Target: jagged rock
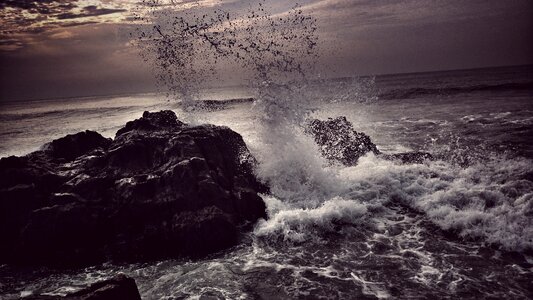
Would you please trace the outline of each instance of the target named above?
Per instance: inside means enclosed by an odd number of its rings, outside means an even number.
[[[185,125],[184,123],[178,120],[174,112],[166,110],[154,113],[151,113],[147,111],[144,112],[142,118],[127,122],[125,126],[117,131],[116,135],[117,137],[123,134],[134,130],[139,131],[145,131],[166,130],[171,130],[179,128]]]
[[[306,128],[306,132],[314,137],[315,142],[319,145],[322,155],[330,161],[339,162],[344,165],[351,166],[356,165],[359,158],[371,152],[385,159],[392,160],[397,160],[403,163],[421,163],[425,160],[430,160],[434,158],[430,153],[424,152],[411,152],[392,154],[385,154],[379,151],[368,135],[354,130],[352,123],[343,116],[335,118],[329,118],[325,120],[314,119],[309,121]]]
[[[134,279],[128,277],[122,274],[113,277],[113,278],[95,283],[86,288],[62,297],[60,296],[34,295],[22,298],[25,300],[47,300],[51,299],[66,300],[114,300],[118,299],[137,300],[141,299],[139,292]]]
[[[73,159],[87,153],[92,150],[99,148],[106,149],[111,143],[111,139],[106,139],[96,132],[87,130],[76,134],[68,135],[62,138],[57,139],[48,144],[43,147],[45,152],[52,157],[58,159],[72,160]]]
[[[265,205],[257,193],[267,193],[267,188],[256,179],[253,173],[254,158],[250,154],[241,136],[228,128],[210,125],[189,126],[178,121],[174,113],[168,110],[156,113],[144,113],[142,118],[131,122],[117,132],[116,138],[110,141],[91,131],[69,136],[52,142],[51,146],[23,157],[10,157],[0,159],[0,263],[43,264],[57,266],[86,265],[111,259],[124,260],[153,259],[168,257],[205,255],[235,245],[242,228],[249,228],[258,218],[266,218]]]
[[[335,118],[330,118],[324,121],[315,119],[309,122],[307,128],[307,132],[313,136],[316,142],[320,147],[321,152],[324,157],[330,160],[337,161],[345,165],[355,165],[360,157],[370,152],[379,154],[377,147],[366,134],[355,131],[351,123],[343,116]]]

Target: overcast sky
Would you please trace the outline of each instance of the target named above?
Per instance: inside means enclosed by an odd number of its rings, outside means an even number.
[[[533,64],[533,0],[527,0],[330,0],[305,0],[300,2],[305,12],[312,14],[318,20],[320,41],[325,50],[320,57],[320,63],[334,69],[337,76],[363,75],[457,69],[508,65]],[[154,76],[139,56],[136,47],[131,46],[129,33],[134,26],[131,19],[137,0],[40,0],[2,0],[0,6],[0,100],[5,101],[23,99],[36,99],[149,91],[154,89]],[[249,8],[250,1],[238,0],[204,0],[200,4],[207,7],[220,7],[236,10]],[[295,1],[267,0],[267,4],[277,13],[288,10]]]

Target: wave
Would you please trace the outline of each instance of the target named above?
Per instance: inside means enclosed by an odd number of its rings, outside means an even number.
[[[364,204],[349,200],[340,197],[336,197],[324,203],[320,206],[316,208],[292,208],[285,205],[279,200],[275,198],[265,196],[264,199],[268,207],[272,217],[267,221],[263,221],[258,224],[255,234],[259,236],[277,235],[282,237],[285,241],[302,242],[317,235],[312,231],[318,228],[322,231],[333,232],[336,224],[355,224],[362,223],[367,212],[367,208]]]
[[[479,240],[488,245],[494,245],[508,251],[533,251],[533,185],[531,169],[532,161],[527,159],[510,159],[496,158],[464,168],[442,161],[408,165],[387,161],[370,154],[360,159],[358,166],[337,169],[334,175],[337,189],[326,195],[319,201],[308,199],[314,206],[304,206],[265,196],[270,219],[259,224],[255,231],[256,236],[295,242],[301,242],[327,236],[339,225],[363,226],[363,228],[377,227],[396,213],[398,207],[404,207],[417,212],[425,219],[444,230],[467,240]]]
[[[419,87],[403,89],[395,89],[378,94],[379,99],[389,100],[398,99],[406,99],[415,98],[427,95],[434,95],[449,96],[459,94],[475,92],[483,92],[488,91],[492,92],[509,91],[533,91],[533,82],[524,82],[522,83],[506,83],[489,85],[491,84],[484,84],[468,86],[453,86],[449,87],[427,88]]]

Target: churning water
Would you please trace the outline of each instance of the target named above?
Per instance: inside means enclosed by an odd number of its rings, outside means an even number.
[[[533,277],[533,70],[532,66],[478,70],[380,76],[372,78],[313,81],[306,59],[314,58],[316,21],[296,9],[281,17],[266,13],[261,5],[244,18],[234,18],[222,10],[208,16],[186,15],[176,18],[171,11],[156,9],[140,21],[156,22],[156,26],[139,28],[139,44],[173,97],[182,99],[182,103],[167,102],[160,95],[141,95],[2,104],[0,115],[1,156],[25,154],[53,138],[87,129],[96,130],[109,138],[127,121],[139,117],[144,110],[173,109],[181,119],[195,123],[210,123],[227,126],[241,134],[258,161],[257,176],[271,187],[272,195],[263,195],[269,218],[258,222],[252,232],[244,235],[239,246],[201,260],[173,260],[123,265],[110,264],[72,271],[22,270],[4,266],[0,268],[0,293],[7,299],[33,293],[63,294],[121,271],[135,278],[144,299],[260,299],[493,298],[531,298]],[[357,130],[367,133],[384,153],[418,150],[430,152],[440,159],[419,164],[401,164],[368,154],[352,167],[331,165],[322,158],[312,138],[303,133],[302,124],[309,118],[322,118],[346,116]],[[233,59],[244,65],[252,75],[253,81],[246,88],[201,89],[202,80],[216,72],[196,59],[214,62],[219,59]],[[229,101],[195,110],[196,100],[209,99],[222,100],[253,97],[255,101]]]
[[[278,115],[272,110],[266,121],[262,104],[240,101],[203,111],[196,121],[228,126],[241,134],[259,161],[257,175],[272,186],[272,195],[264,195],[270,219],[259,222],[237,247],[199,261],[172,260],[141,264],[100,266],[67,272],[14,270],[7,266],[0,270],[0,294],[7,298],[26,292],[64,293],[119,272],[134,276],[145,299],[170,299],[212,297],[207,299],[369,298],[492,297],[530,298],[533,278],[533,143],[533,97],[531,89],[500,86],[509,83],[529,84],[533,80],[531,67],[510,68],[376,77],[370,101],[361,101],[368,89],[347,89],[354,95],[340,101],[316,101],[330,88],[309,86],[315,95],[305,104],[309,117],[323,118],[344,115],[354,124],[355,129],[367,133],[382,151],[391,153],[412,150],[428,151],[442,158],[436,161],[407,165],[381,159],[370,154],[360,159],[357,166],[349,167],[328,164],[319,154],[311,138],[302,133],[297,122],[272,127],[267,133],[261,124]],[[45,141],[85,129],[97,130],[110,137],[126,121],[140,116],[143,110],[173,109],[180,116],[186,114],[178,104],[166,102],[155,95],[137,95],[108,98],[64,100],[33,103],[15,103],[3,105],[1,113],[2,156],[27,152],[35,149]],[[245,89],[228,88],[209,91],[204,97],[221,99],[250,97]],[[424,90],[419,94],[403,92],[399,88]],[[469,86],[497,86],[471,91]],[[339,86],[337,81],[318,84]],[[500,82],[490,82],[491,77],[500,78]],[[431,92],[423,89],[442,87]]]

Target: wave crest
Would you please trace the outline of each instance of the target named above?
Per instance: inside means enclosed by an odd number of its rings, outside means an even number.
[[[259,237],[270,236],[280,236],[286,241],[299,242],[303,242],[309,239],[313,239],[320,232],[329,232],[334,231],[336,225],[352,224],[353,225],[362,223],[365,219],[367,211],[367,207],[363,204],[351,200],[347,200],[340,197],[336,197],[324,203],[320,206],[316,208],[291,208],[286,206],[280,200],[270,197],[264,197],[265,202],[271,211],[271,220],[259,222],[254,233]]]

